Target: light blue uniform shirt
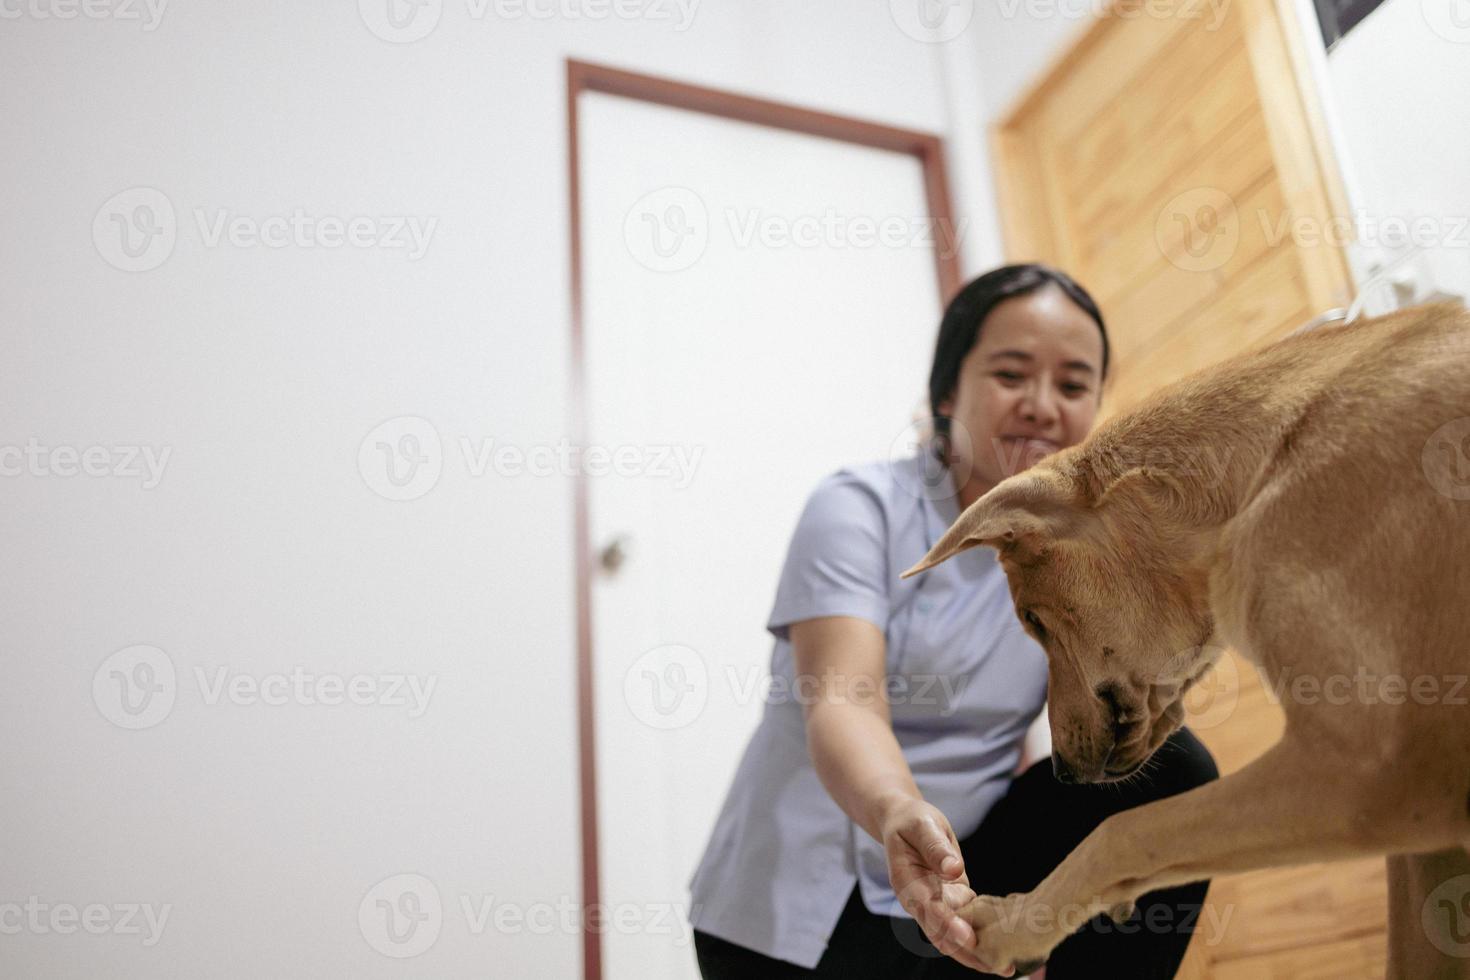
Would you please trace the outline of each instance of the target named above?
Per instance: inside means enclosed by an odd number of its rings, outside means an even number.
[[[911,457],[844,468],[822,480],[806,502],[786,557],[768,627],[774,637],[770,684],[761,720],[745,752],[691,885],[691,925],[705,933],[807,968],[815,967],[856,882],[868,910],[907,918],[891,890],[883,847],[846,816],[822,786],[807,752],[802,702],[815,692],[794,686],[794,665],[787,627],[793,622],[830,615],[858,616],[884,631],[893,730],[922,795],[946,815],[959,839],[968,836],[1009,786],[1027,729],[1045,703],[1047,671],[1044,653],[1018,623],[1003,570],[990,547],[975,547],[910,580],[899,574],[922,558],[958,515],[956,497],[924,492],[921,457]]]

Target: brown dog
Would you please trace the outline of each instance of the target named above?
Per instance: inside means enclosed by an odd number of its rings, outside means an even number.
[[[975,927],[977,955],[995,968],[1029,972],[1068,934],[1102,911],[1125,917],[1137,896],[1161,888],[1254,868],[1390,854],[1390,977],[1470,976],[1470,934],[1457,916],[1470,908],[1470,810],[1470,707],[1446,694],[1470,671],[1470,312],[1447,303],[1294,336],[1185,377],[1098,428],[1087,440],[1005,480],[968,508],[908,577],[978,544],[997,548],[1019,617],[1050,660],[1049,706],[1057,777],[1087,782],[1127,778],[1183,721],[1182,698],[1229,645],[1286,691],[1300,691],[1302,677],[1340,697],[1283,698],[1287,721],[1284,739],[1240,771],[1181,795],[1118,814],[1102,824],[1030,894],[976,898],[964,911]],[[1354,697],[1351,678],[1405,677],[1414,697]]]

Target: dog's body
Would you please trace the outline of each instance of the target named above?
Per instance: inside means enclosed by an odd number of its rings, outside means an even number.
[[[971,902],[979,956],[997,968],[1031,966],[1095,913],[1124,914],[1139,895],[1163,887],[1253,868],[1389,854],[1391,977],[1470,976],[1470,876],[1470,779],[1470,572],[1470,313],[1447,304],[1299,335],[1188,376],[1102,426],[1087,439],[1004,481],[965,511],[911,575],[975,544],[998,548],[1019,616],[1049,654],[1054,761],[1059,778],[1091,781],[1128,778],[1183,719],[1182,697],[1229,645],[1253,662],[1281,697],[1287,720],[1285,738],[1243,770],[1193,791],[1117,815],[1102,825],[1031,893]]]

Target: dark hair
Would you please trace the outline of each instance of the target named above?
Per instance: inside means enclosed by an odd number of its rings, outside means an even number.
[[[1055,285],[1095,321],[1102,336],[1101,381],[1106,379],[1109,361],[1109,344],[1103,317],[1093,298],[1069,276],[1057,269],[1040,263],[1028,263],[1004,266],[985,273],[964,286],[948,304],[940,325],[929,382],[929,396],[935,436],[947,444],[951,420],[940,412],[939,404],[952,395],[957,385],[962,362],[978,341],[981,325],[992,309],[1004,300],[1034,292],[1048,285]]]

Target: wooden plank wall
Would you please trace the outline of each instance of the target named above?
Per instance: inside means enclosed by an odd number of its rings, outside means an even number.
[[[1244,349],[1277,340],[1330,305],[1346,305],[1351,288],[1346,265],[1337,249],[1297,241],[1289,232],[1295,219],[1326,221],[1339,194],[1314,133],[1317,129],[1292,68],[1291,37],[1270,0],[1246,0],[1230,5],[1218,24],[1203,4],[1178,3],[1163,17],[1156,4],[1125,2],[1084,37],[1043,79],[995,134],[1004,226],[1012,260],[1042,259],[1068,270],[1097,297],[1109,323],[1117,369],[1105,395],[1104,419],[1160,385]],[[1212,912],[1195,936],[1182,976],[1220,980],[1382,977],[1385,968],[1386,888],[1383,863],[1378,860],[1266,871],[1218,878],[1211,888]],[[1254,669],[1232,651],[1213,677],[1191,696],[1189,721],[1228,774],[1280,739],[1284,715]]]

